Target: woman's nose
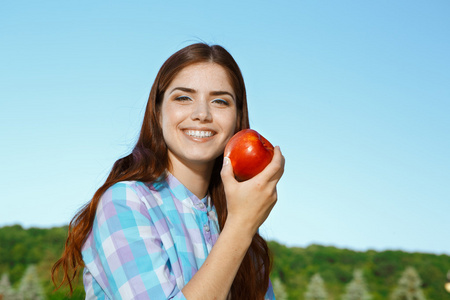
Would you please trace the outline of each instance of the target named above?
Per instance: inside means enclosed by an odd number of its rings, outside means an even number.
[[[206,101],[200,101],[196,103],[193,111],[191,117],[194,120],[198,120],[204,122],[208,122],[212,120],[212,116],[210,111],[210,107]]]

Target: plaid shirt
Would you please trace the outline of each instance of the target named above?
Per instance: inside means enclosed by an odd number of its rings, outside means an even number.
[[[99,202],[92,230],[83,245],[82,252],[85,268],[83,276],[87,299],[186,299],[181,291],[205,261],[219,235],[219,227],[215,208],[211,205],[209,196],[199,200],[170,173],[165,180],[149,184],[133,181],[117,183],[107,190]],[[266,299],[274,299],[271,285],[266,295]]]

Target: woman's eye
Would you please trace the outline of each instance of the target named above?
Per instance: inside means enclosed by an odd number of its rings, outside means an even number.
[[[175,100],[182,101],[187,101],[191,100],[191,98],[187,96],[178,96],[180,97],[176,97]]]
[[[225,106],[229,106],[229,102],[223,99],[217,98],[219,99],[214,99],[213,102],[214,103]]]

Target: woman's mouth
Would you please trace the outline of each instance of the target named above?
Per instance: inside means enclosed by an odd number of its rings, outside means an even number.
[[[215,134],[213,131],[195,130],[184,130],[184,133],[189,136],[196,138],[205,138],[213,136]]]

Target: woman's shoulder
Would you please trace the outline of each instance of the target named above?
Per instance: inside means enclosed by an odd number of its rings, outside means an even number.
[[[160,202],[159,187],[160,183],[157,182],[153,183],[147,183],[140,181],[121,181],[114,184],[108,188],[101,198],[101,202],[105,203],[110,202],[121,202],[125,201],[130,204],[133,203],[139,204],[143,204],[148,207],[160,206]]]
[[[141,181],[120,181],[111,185],[107,191],[110,190],[118,190],[129,189],[134,190],[138,188],[139,186],[143,184]]]

